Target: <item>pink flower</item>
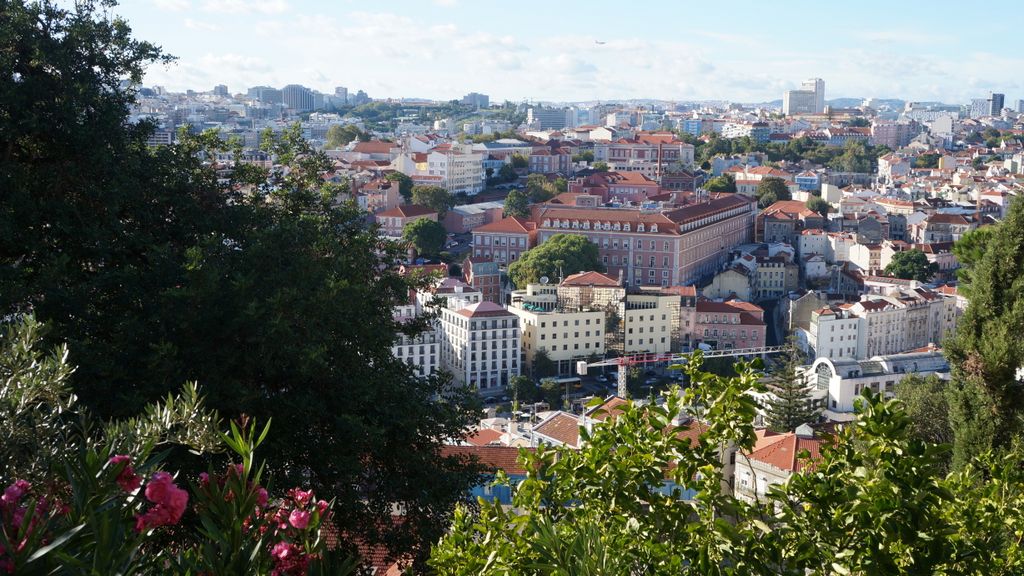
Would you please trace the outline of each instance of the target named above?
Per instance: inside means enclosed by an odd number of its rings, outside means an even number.
[[[143,514],[136,516],[136,531],[165,525],[177,524],[183,514],[188,502],[188,493],[175,485],[172,476],[165,472],[156,472],[147,485],[145,491],[146,498],[155,504]]]
[[[24,480],[18,480],[4,490],[3,496],[0,496],[0,499],[4,504],[11,505],[18,503],[24,495],[28,492],[31,487],[30,483]]]
[[[200,485],[205,488],[209,485],[209,474],[205,472],[203,472],[199,474]]]
[[[272,576],[280,576],[303,575],[307,573],[309,558],[303,554],[301,549],[294,544],[285,542],[280,542],[274,545],[271,551],[271,555],[275,563],[271,573]]]
[[[296,488],[291,491],[291,495],[295,502],[301,506],[306,506],[310,502],[313,497],[313,491],[304,491],[300,489]]]
[[[304,530],[308,525],[310,517],[310,513],[303,510],[296,509],[291,512],[288,521],[293,527],[300,530]]]
[[[110,458],[109,463],[113,466],[125,465],[119,473],[116,479],[117,484],[126,492],[131,493],[138,489],[141,484],[141,478],[135,474],[133,467],[131,465],[131,457],[126,455],[116,455]]]
[[[320,514],[323,515],[327,510],[329,505],[327,504],[329,503],[324,500],[319,500],[317,503],[317,507]]]
[[[269,497],[267,490],[263,487],[259,487],[256,492],[257,496],[257,505],[262,508],[266,506],[268,501]]]
[[[295,555],[298,551],[296,546],[293,544],[285,542],[279,542],[272,547],[271,555],[275,560],[282,561],[286,560],[291,556]]]

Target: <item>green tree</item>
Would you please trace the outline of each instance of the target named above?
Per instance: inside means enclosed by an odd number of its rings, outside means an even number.
[[[709,192],[730,192],[735,193],[737,190],[734,177],[730,174],[725,174],[710,179],[704,183],[703,188]]]
[[[912,423],[912,435],[921,441],[933,444],[953,444],[953,435],[949,420],[949,407],[946,395],[947,383],[934,374],[923,377],[916,374],[912,374],[903,378],[895,387],[895,397],[904,403],[906,412]]]
[[[594,160],[594,156],[593,151],[589,150],[585,150],[577,154],[572,157],[573,162],[591,162]]]
[[[1014,200],[1003,223],[996,226],[985,244],[984,252],[979,261],[971,263],[969,276],[963,286],[969,300],[968,307],[959,321],[954,336],[945,343],[945,351],[954,369],[949,399],[951,420],[955,438],[953,460],[954,469],[960,469],[975,456],[992,449],[1005,450],[1021,433],[1021,408],[1024,404],[1024,392],[1017,377],[1017,370],[1024,365],[1024,345],[1020,337],[1024,330],[1024,296],[1020,279],[1024,276],[1024,203]]]
[[[564,386],[558,383],[555,378],[548,377],[541,380],[540,388],[540,392],[544,402],[548,404],[549,408],[553,410],[564,409],[565,398],[564,395],[565,391]]]
[[[938,271],[938,264],[928,261],[926,254],[919,249],[911,249],[894,254],[890,263],[885,269],[886,274],[899,278],[916,280],[922,282],[928,282]]]
[[[527,179],[526,188],[526,192],[531,203],[540,203],[545,202],[557,195],[558,191],[555,185],[542,174],[530,174]]]
[[[540,349],[535,351],[531,370],[534,378],[546,378],[557,374],[557,367],[546,350]]]
[[[518,190],[512,190],[505,199],[503,213],[505,217],[514,216],[524,218],[528,217],[530,213],[529,203],[529,199],[526,194]]]
[[[424,186],[414,186],[412,190],[412,200],[414,204],[426,206],[437,212],[440,220],[442,219],[449,209],[455,206],[455,200],[452,194],[443,188],[436,186],[422,185]]]
[[[831,210],[831,205],[825,200],[819,196],[813,196],[807,200],[806,204],[809,209],[822,215],[822,217],[826,217]]]
[[[404,201],[408,203],[412,201],[413,180],[407,175],[397,171],[387,172],[385,176],[386,179],[393,182],[397,182],[399,187],[399,192]]]
[[[513,400],[513,411],[519,410],[521,405],[525,403],[533,403],[540,400],[540,389],[533,379],[524,375],[520,375],[512,378],[508,386],[508,391]]]
[[[329,149],[333,149],[340,148],[355,140],[365,141],[369,141],[369,135],[363,132],[352,124],[342,125],[336,124],[329,127],[326,134],[324,148]]]
[[[979,265],[992,238],[997,230],[997,226],[985,226],[968,232],[953,244],[952,250],[960,267],[956,271],[957,277],[961,284],[959,289],[964,295],[969,297],[969,288],[972,284],[971,275],[974,269]]]
[[[515,169],[526,169],[528,166],[528,158],[522,154],[518,153],[513,153],[511,156],[511,166]]]
[[[913,163],[914,168],[937,168],[941,155],[937,153],[926,153],[918,156]]]
[[[804,361],[804,355],[797,346],[794,340],[791,336],[787,343],[789,347],[779,366],[768,375],[768,394],[764,400],[765,417],[768,427],[775,432],[793,432],[799,425],[816,422],[819,417],[820,409],[813,404],[810,394],[811,388],[802,377],[800,369]]]
[[[763,208],[769,206],[776,201],[783,200],[791,200],[791,194],[787,182],[781,178],[773,177],[764,177],[758,184],[755,191],[755,196],[758,200],[759,207]],[[772,198],[775,198],[770,202],[768,201]]]
[[[597,247],[584,236],[575,234],[556,234],[540,245],[528,251],[518,260],[511,263],[508,268],[509,277],[518,288],[525,288],[526,284],[538,282],[543,275],[552,278],[563,277],[583,271],[604,271]]]
[[[512,164],[506,163],[501,166],[498,173],[499,177],[506,182],[512,182],[518,179],[518,175],[515,168]]]
[[[403,240],[412,244],[420,255],[437,256],[443,247],[447,237],[445,228],[439,222],[426,218],[420,218],[406,224],[403,229],[402,236]]]
[[[77,368],[69,381],[83,405],[103,421],[130,415],[139,406],[158,401],[187,381],[202,381],[210,406],[229,419],[245,415],[282,423],[265,445],[269,476],[310,487],[337,501],[339,531],[389,545],[397,553],[421,551],[440,535],[453,505],[476,480],[475,468],[438,456],[444,439],[458,437],[477,416],[473,399],[441,377],[420,378],[390,354],[394,334],[423,328],[423,321],[404,326],[392,320],[392,310],[419,284],[397,274],[395,266],[404,256],[399,245],[379,237],[353,203],[335,204],[336,186],[321,180],[333,163],[306,143],[297,125],[262,143],[287,171],[241,165],[223,176],[201,162],[217,152],[242,152],[239,144],[220,141],[214,134],[182,134],[180,144],[150,149],[145,143],[152,126],[127,121],[133,92],[121,89],[122,80],[136,86],[147,63],[165,60],[154,46],[134,40],[126,24],[109,13],[109,2],[76,2],[71,9],[45,2],[5,4],[0,24],[0,56],[6,79],[0,92],[0,128],[5,144],[0,159],[0,317],[29,310],[53,328],[49,345],[66,340]],[[401,526],[391,522],[391,510],[400,504],[408,511]]]
[[[605,172],[609,171],[609,167],[607,163],[602,161],[599,161],[592,164],[591,167],[594,171],[599,172]]]

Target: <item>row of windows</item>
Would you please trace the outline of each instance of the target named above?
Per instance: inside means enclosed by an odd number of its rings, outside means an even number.
[[[733,330],[722,330],[721,336],[725,337],[734,338],[737,336],[737,331]],[[715,336],[719,336],[719,331],[716,329],[704,329],[704,337]],[[750,330],[750,339],[758,339],[758,330]],[[747,330],[743,329],[738,332],[740,338],[745,339],[747,334]]]
[[[601,337],[601,330],[594,330],[594,337]],[[545,340],[547,335],[543,332],[540,336],[540,340]],[[591,337],[591,331],[585,331],[585,337]],[[574,332],[574,338],[580,338],[580,332]],[[568,340],[569,336],[568,333],[563,333],[563,338]],[[557,332],[552,335],[552,340],[557,339]]]
[[[562,320],[562,327],[569,327],[569,321],[567,320]],[[557,327],[559,321],[555,320],[551,322],[551,327]],[[592,320],[588,318],[584,320],[584,325],[590,325]],[[540,321],[540,327],[543,328],[547,327],[546,321]],[[580,320],[575,318],[574,323],[575,326],[580,326]],[[598,319],[594,319],[594,324],[597,325],[602,321]]]

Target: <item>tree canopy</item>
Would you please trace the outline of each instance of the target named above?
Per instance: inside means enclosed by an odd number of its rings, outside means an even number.
[[[709,192],[736,192],[737,190],[734,177],[730,174],[725,174],[720,176],[714,177],[705,182],[702,187]]]
[[[326,133],[324,148],[329,149],[334,149],[342,147],[357,139],[361,141],[369,141],[370,135],[362,131],[352,124],[341,125],[336,124],[329,127]]]
[[[723,378],[688,368],[691,384],[685,391],[672,390],[661,403],[627,404],[615,415],[580,431],[581,449],[541,447],[519,454],[526,478],[513,487],[512,507],[481,500],[478,513],[465,507],[456,513],[453,527],[434,549],[430,563],[440,575],[573,574],[796,575],[815,574],[1011,574],[1024,565],[1018,530],[1024,521],[1024,470],[1018,465],[1022,452],[1017,448],[1015,461],[985,460],[963,474],[945,475],[938,458],[943,449],[908,435],[909,420],[898,401],[884,401],[867,391],[855,420],[832,436],[818,438],[820,457],[808,462],[808,452],[791,455],[802,467],[788,482],[766,486],[756,473],[749,499],[735,494],[725,469],[752,470],[748,456],[757,438],[751,421],[757,406],[749,392],[757,389],[757,374],[741,364],[739,378]],[[498,484],[512,485],[500,474]]]
[[[995,226],[985,244],[983,255],[969,266],[969,274],[962,285],[969,299],[969,305],[959,321],[954,336],[945,343],[945,351],[954,369],[949,400],[951,421],[955,438],[953,460],[954,468],[961,468],[973,457],[992,449],[1004,450],[1021,434],[1024,391],[1017,376],[1017,370],[1024,365],[1024,342],[1019,336],[1024,333],[1024,202],[1014,200],[1003,222]]]
[[[239,144],[220,141],[214,134],[181,134],[179,144],[150,149],[145,143],[152,126],[127,122],[132,93],[121,88],[122,80],[140,81],[144,65],[166,59],[155,46],[134,40],[126,24],[107,13],[107,3],[78,2],[68,9],[47,1],[36,3],[8,3],[0,23],[0,61],[8,72],[0,96],[0,130],[7,145],[0,157],[0,316],[29,312],[52,328],[50,344],[66,341],[77,369],[69,379],[76,395],[101,420],[124,416],[193,380],[204,386],[211,406],[229,419],[245,415],[275,422],[275,434],[264,446],[271,476],[314,488],[337,499],[339,531],[388,544],[397,552],[423,552],[445,526],[452,505],[476,479],[472,467],[437,455],[443,440],[459,436],[476,417],[475,402],[440,377],[419,378],[389,351],[396,333],[422,329],[423,322],[401,325],[392,320],[393,306],[406,301],[416,282],[395,271],[404,254],[399,244],[381,239],[352,202],[335,205],[336,187],[321,180],[333,164],[304,140],[297,125],[263,139],[262,148],[275,155],[280,165],[272,170],[239,164],[224,183],[203,159],[219,152],[240,152]],[[401,526],[391,522],[391,509],[400,505],[408,512]]]
[[[788,185],[785,180],[775,177],[764,177],[758,184],[755,191],[755,197],[757,198],[759,207],[764,208],[778,201],[791,199],[791,194]]]
[[[530,203],[528,196],[523,192],[518,190],[512,190],[505,199],[503,213],[505,217],[512,216],[526,218],[530,213],[529,207]]]
[[[399,189],[399,193],[405,202],[412,202],[412,196],[413,182],[410,176],[397,171],[393,171],[386,174],[385,178],[390,181],[398,183]]]
[[[781,359],[781,363],[768,377],[768,394],[764,402],[766,425],[775,432],[792,432],[801,425],[814,423],[819,419],[820,409],[813,405],[810,393],[810,387],[803,379],[798,370],[803,363],[804,357],[794,339],[790,338],[788,351]]]
[[[443,219],[448,210],[455,206],[455,199],[453,195],[445,189],[438,186],[421,185],[412,187],[412,200],[414,204],[426,206],[432,209],[438,213],[439,217]]]
[[[938,264],[928,261],[926,254],[919,249],[912,249],[895,253],[890,263],[885,269],[886,274],[899,278],[916,280],[920,282],[928,282],[938,271]]]
[[[552,279],[577,273],[583,271],[605,271],[597,247],[584,236],[576,234],[556,234],[542,244],[528,251],[518,260],[511,263],[508,268],[509,277],[518,288],[525,288],[526,284],[538,282],[543,275]]]
[[[406,224],[402,233],[403,240],[412,244],[420,255],[436,256],[440,253],[447,238],[446,230],[439,222],[426,218],[420,218]]]
[[[822,217],[826,217],[831,210],[831,204],[819,196],[813,196],[808,199],[806,204],[809,209],[822,215]]]
[[[530,174],[527,179],[526,188],[526,192],[531,203],[540,203],[545,202],[556,196],[560,192],[557,185],[542,174]]]

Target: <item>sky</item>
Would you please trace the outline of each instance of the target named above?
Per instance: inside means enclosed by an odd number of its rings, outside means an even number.
[[[1005,94],[1008,107],[1024,96],[1024,56],[1017,43],[1019,3],[998,1],[984,2],[985,15],[973,19],[960,3],[904,1],[724,1],[611,2],[558,0],[502,2],[487,0],[123,0],[114,11],[128,21],[138,38],[151,41],[179,59],[172,66],[151,65],[144,82],[174,91],[207,91],[222,83],[234,94],[256,85],[302,84],[331,94],[336,86],[365,91],[373,98],[410,97],[450,100],[472,91],[490,95],[493,101],[587,101],[637,98],[758,102],[780,99],[784,90],[798,88],[802,80],[815,76],[826,80],[826,98],[868,97],[965,103],[997,91]]]

